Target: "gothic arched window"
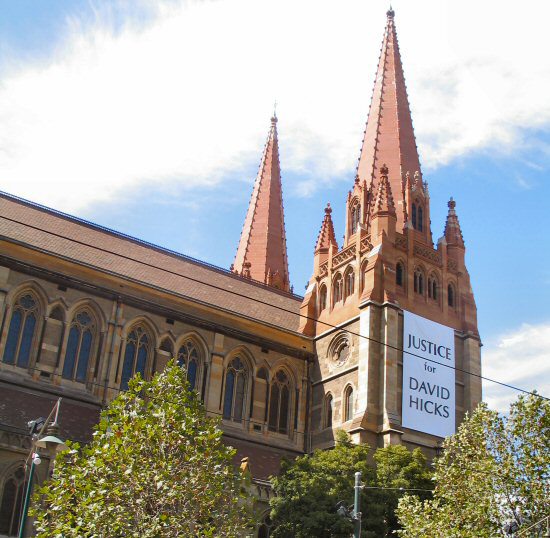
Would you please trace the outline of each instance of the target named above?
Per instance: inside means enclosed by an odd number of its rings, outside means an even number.
[[[327,289],[325,285],[324,284],[320,287],[319,298],[319,309],[320,313],[322,311],[326,308],[327,304]]]
[[[94,340],[97,330],[97,325],[93,317],[86,309],[77,313],[71,322],[62,374],[62,378],[73,380],[83,383],[86,381],[90,359],[93,349]]]
[[[396,284],[399,286],[403,287],[404,285],[404,267],[402,263],[398,262],[396,266]]]
[[[350,421],[353,417],[354,403],[354,399],[353,388],[350,386],[348,386],[345,391],[344,398],[344,422]]]
[[[333,282],[333,305],[335,305],[342,300],[343,294],[343,280],[341,274],[338,274],[335,278]]]
[[[448,306],[455,308],[455,293],[454,288],[452,284],[448,284],[448,291],[447,295],[448,301]]]
[[[413,228],[416,229],[417,227],[417,208],[416,204],[413,204],[412,207],[412,214],[411,219]]]
[[[7,364],[14,364],[19,367],[26,368],[29,366],[30,358],[36,334],[37,322],[39,318],[39,303],[33,293],[25,292],[18,297],[14,303],[3,357],[3,362]]]
[[[417,230],[421,232],[423,231],[423,210],[422,206],[419,205],[418,207],[417,214]]]
[[[14,470],[7,478],[4,482],[3,488],[0,494],[0,535],[11,536],[16,536],[18,532],[21,514],[22,501],[25,488],[25,472],[22,466]]]
[[[284,434],[288,433],[288,429],[290,405],[290,384],[287,376],[281,369],[274,377],[271,384],[270,395],[269,418],[269,430]]]
[[[360,219],[360,206],[357,202],[352,208],[351,210],[350,219],[350,234],[354,234],[357,232],[358,226]]]
[[[121,381],[121,389],[126,391],[130,379],[138,372],[144,377],[147,360],[150,354],[151,346],[151,338],[141,325],[132,329],[126,338],[126,342]]]
[[[435,275],[431,275],[429,279],[428,280],[428,297],[434,300],[437,300],[438,296],[438,287],[437,278]]]
[[[269,538],[271,535],[272,521],[268,513],[264,518],[258,529],[258,538]]]
[[[196,388],[200,357],[197,348],[193,342],[194,341],[189,340],[182,345],[179,350],[178,353],[177,361],[180,366],[185,366],[187,373],[187,377],[191,390]]]
[[[227,367],[225,379],[225,390],[223,410],[223,418],[226,419],[241,422],[243,418],[243,412],[247,377],[248,373],[245,365],[239,357],[235,357]]]
[[[360,272],[360,292],[362,293],[364,289],[366,279],[368,262],[366,261],[362,264]]]
[[[422,272],[420,269],[416,269],[414,275],[414,292],[419,294],[422,295],[424,294],[424,277]]]
[[[354,286],[355,276],[352,268],[350,268],[346,271],[345,275],[345,279],[344,288],[345,298],[346,298],[353,294],[354,290]]]
[[[325,399],[324,414],[323,424],[326,429],[332,427],[333,407],[333,396],[330,394],[328,394]]]

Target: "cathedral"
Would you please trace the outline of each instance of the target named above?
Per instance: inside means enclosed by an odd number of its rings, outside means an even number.
[[[256,499],[265,505],[271,495],[269,477],[278,473],[280,459],[334,446],[335,431],[345,429],[353,441],[376,447],[398,444],[420,449],[433,458],[443,437],[455,431],[464,415],[481,401],[481,361],[475,302],[465,261],[465,247],[454,201],[451,197],[442,236],[434,243],[430,215],[430,194],[420,166],[396,32],[394,11],[389,9],[376,78],[357,168],[345,200],[334,202],[346,205],[343,243],[337,241],[329,203],[320,217],[320,230],[312,251],[312,274],[303,297],[294,294],[289,279],[276,116],[272,119],[233,265],[229,271],[2,192],[0,198],[0,536],[16,536],[25,477],[24,463],[32,444],[26,422],[46,415],[61,396],[57,436],[86,443],[103,407],[128,385],[129,379],[138,372],[148,379],[174,356],[186,368],[190,386],[199,393],[209,414],[220,418],[225,441],[237,450],[236,462],[250,473]],[[270,536],[268,519],[258,529],[258,537]],[[45,478],[47,464],[37,468],[39,482]]]

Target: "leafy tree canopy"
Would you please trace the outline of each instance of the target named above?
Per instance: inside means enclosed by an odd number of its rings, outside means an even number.
[[[550,506],[550,402],[535,395],[519,397],[512,405],[508,416],[501,416],[482,403],[461,425],[457,433],[444,441],[444,454],[437,460],[435,476],[437,484],[433,499],[424,502],[413,496],[407,496],[399,502],[398,517],[404,529],[398,533],[404,538],[492,538],[505,535],[503,528],[506,522],[514,520],[519,526],[535,523],[549,514]]]
[[[336,514],[336,504],[342,500],[349,506],[353,505],[355,472],[361,471],[363,483],[368,486],[407,488],[433,488],[425,458],[419,450],[411,452],[401,445],[378,449],[375,453],[376,468],[368,463],[370,449],[369,445],[354,445],[344,431],[337,433],[337,444],[333,450],[316,450],[313,455],[300,457],[292,462],[284,462],[279,476],[273,480],[276,497],[271,501],[274,538],[310,538],[314,536],[320,538],[348,538],[353,531],[352,522]],[[397,522],[393,512],[401,492],[393,490],[364,489],[361,494],[362,536],[368,538],[391,536]]]
[[[71,443],[70,450],[58,456],[53,477],[38,492],[34,512],[37,537],[118,537],[122,536],[159,537],[169,536],[236,537],[248,523],[248,502],[244,495],[240,477],[232,464],[233,450],[222,443],[217,420],[207,417],[195,391],[189,390],[184,370],[172,361],[163,372],[156,374],[150,382],[137,377],[130,382],[129,390],[120,394],[103,413],[90,444],[83,447]]]

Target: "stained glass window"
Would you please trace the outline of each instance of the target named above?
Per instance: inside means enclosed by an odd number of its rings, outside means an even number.
[[[143,378],[145,373],[145,369],[151,346],[150,338],[143,327],[139,326],[131,331],[126,338],[126,342],[121,381],[121,389],[126,390],[128,387],[128,382],[135,374],[139,372]]]
[[[3,362],[7,364],[14,364],[20,367],[24,368],[28,367],[31,353],[34,341],[39,310],[39,304],[32,294],[27,293],[20,296],[14,303],[3,358]]]
[[[187,376],[191,389],[197,388],[197,379],[199,363],[199,353],[195,345],[192,341],[187,341],[179,348],[177,360],[179,365],[185,367],[187,372]]]
[[[93,340],[96,333],[96,324],[93,318],[88,311],[82,311],[76,314],[76,315],[71,323],[70,328],[62,374],[62,378],[74,380],[82,383],[86,382],[86,380],[92,347]]]
[[[288,427],[290,404],[290,393],[289,380],[286,374],[282,371],[278,371],[272,382],[270,391],[269,410],[269,430],[284,434],[288,433]]]
[[[238,422],[242,422],[247,377],[248,373],[245,365],[239,357],[235,357],[229,365],[226,372],[225,389],[223,411],[223,415],[224,419],[232,420]]]

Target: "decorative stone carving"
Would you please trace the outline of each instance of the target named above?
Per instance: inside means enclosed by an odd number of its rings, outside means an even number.
[[[342,251],[333,257],[333,268],[336,268],[346,263],[350,260],[354,258],[355,254],[355,243]]]
[[[373,248],[372,244],[370,240],[370,236],[367,236],[362,239],[361,238],[360,250],[361,254],[362,254],[369,251]]]
[[[408,247],[408,242],[407,238],[403,235],[399,234],[396,234],[395,243],[395,247],[406,252]]]
[[[415,244],[414,247],[414,255],[422,258],[426,260],[439,266],[443,265],[442,264],[441,257],[439,253],[433,249],[429,247],[423,245]]]

